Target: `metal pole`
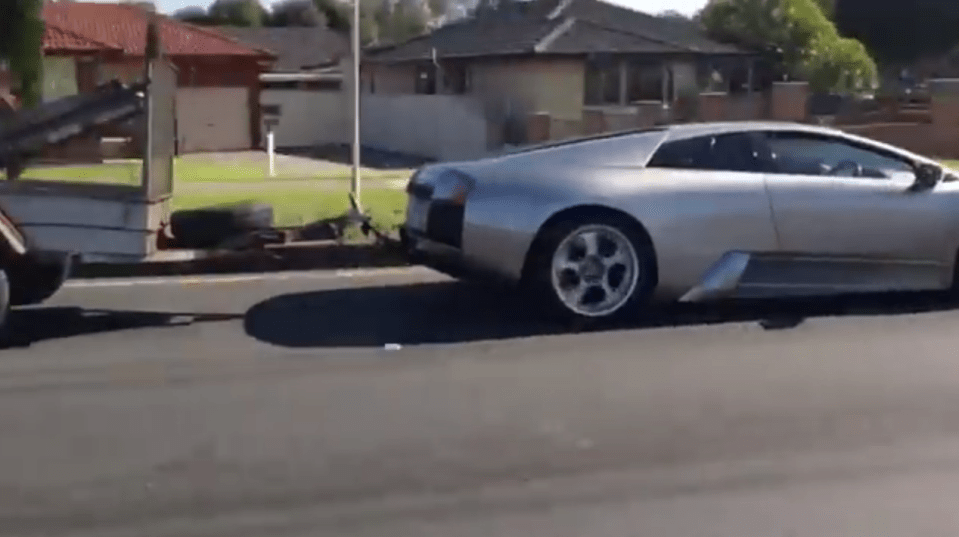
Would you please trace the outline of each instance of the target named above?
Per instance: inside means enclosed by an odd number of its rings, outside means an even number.
[[[353,76],[353,112],[352,171],[351,194],[358,208],[360,207],[360,196],[361,180],[360,173],[361,151],[360,145],[361,141],[360,132],[360,58],[361,53],[360,42],[360,0],[353,0],[353,23],[351,24],[352,36]]]
[[[274,130],[272,124],[267,124],[267,150],[268,154],[269,176],[271,177],[275,177],[275,145]]]

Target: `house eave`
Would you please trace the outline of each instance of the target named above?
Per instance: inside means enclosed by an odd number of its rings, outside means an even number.
[[[724,57],[737,58],[759,57],[760,54],[749,51],[725,51],[721,52],[699,51],[672,51],[668,52],[616,51],[611,52],[591,51],[572,51],[566,52],[534,51],[491,53],[446,54],[441,52],[436,55],[439,60],[460,59],[458,60],[473,59],[526,58],[568,58],[585,57],[595,54],[605,54],[617,56],[636,56],[640,55],[666,57],[699,57],[720,58]],[[417,56],[392,59],[366,58],[363,63],[378,64],[400,64],[419,63],[432,61],[432,56]]]

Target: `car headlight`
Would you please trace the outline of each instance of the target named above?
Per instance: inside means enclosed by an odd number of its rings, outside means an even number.
[[[454,170],[447,170],[438,175],[434,183],[434,188],[433,195],[434,199],[441,199],[453,202],[461,205],[465,203],[469,194],[473,189],[475,184],[472,178],[461,172]]]

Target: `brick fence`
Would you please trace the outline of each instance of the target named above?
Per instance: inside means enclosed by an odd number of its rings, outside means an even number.
[[[894,102],[883,102],[880,110],[830,118],[827,122],[838,129],[901,147],[916,153],[943,158],[959,158],[959,79],[943,79],[930,82],[930,110],[900,110]],[[683,106],[694,110],[690,121],[722,121],[769,120],[817,123],[825,121],[808,113],[809,87],[805,82],[783,82],[774,84],[770,92],[747,95],[731,95],[719,92],[701,93],[693,106]],[[660,102],[650,103],[637,103],[631,106],[584,107],[580,121],[560,120],[542,112],[531,114],[527,119],[527,140],[533,143],[620,130],[648,127],[672,121],[670,114],[675,112],[664,108]]]

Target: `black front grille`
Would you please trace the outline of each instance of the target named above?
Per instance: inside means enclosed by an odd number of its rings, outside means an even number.
[[[461,247],[465,212],[463,205],[445,200],[434,200],[429,209],[426,234],[431,240],[457,248]]]
[[[417,183],[410,181],[407,185],[406,192],[411,195],[419,199],[429,199],[432,195],[434,190],[431,185]]]

